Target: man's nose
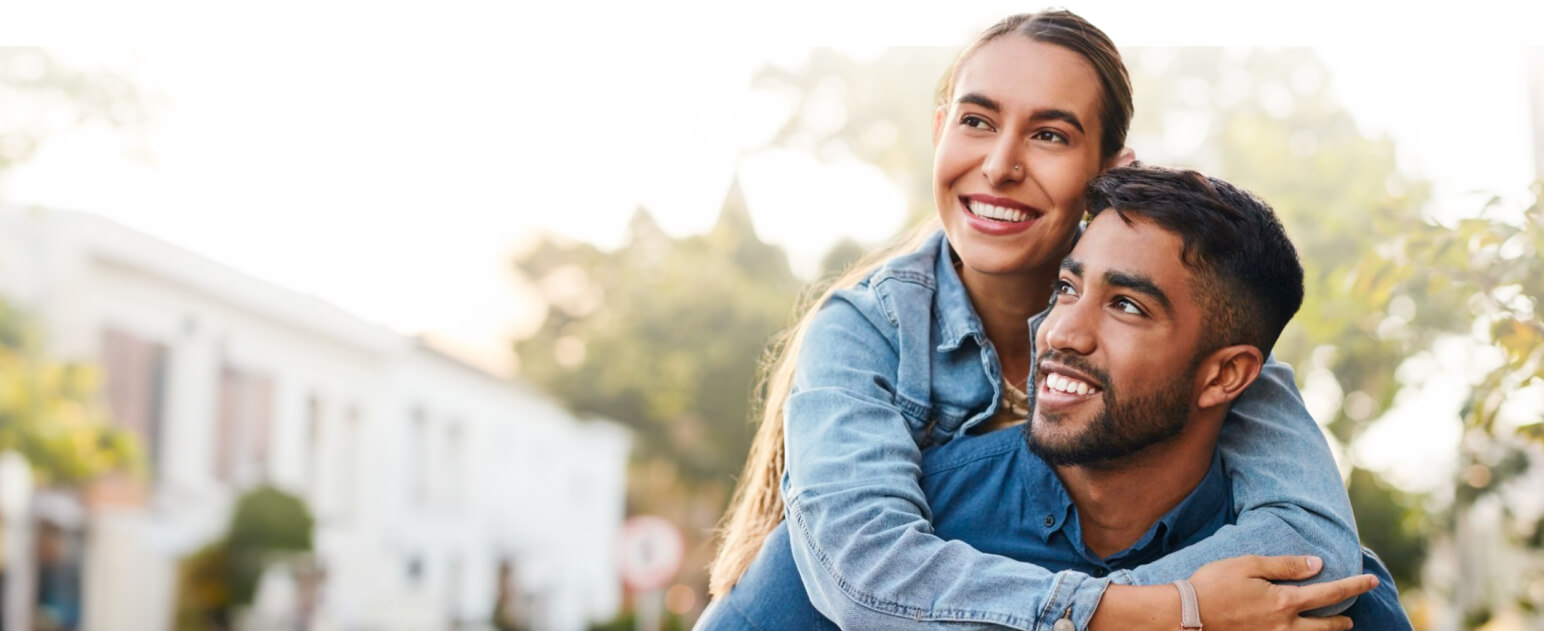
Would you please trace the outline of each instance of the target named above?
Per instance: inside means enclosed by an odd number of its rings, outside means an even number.
[[[1092,353],[1096,345],[1095,336],[1092,330],[1092,314],[1085,313],[1087,300],[1080,299],[1070,303],[1060,300],[1053,307],[1042,326],[1045,333],[1047,347],[1059,351],[1084,355]]]

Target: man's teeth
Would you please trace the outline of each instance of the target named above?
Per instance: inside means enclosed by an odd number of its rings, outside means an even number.
[[[1021,222],[1028,219],[1029,215],[1022,211],[997,206],[977,201],[969,201],[969,209],[972,213],[982,217],[1011,222]]]
[[[1089,385],[1088,383],[1072,379],[1056,374],[1050,374],[1046,380],[1046,384],[1050,389],[1073,394],[1084,395],[1092,392],[1097,393],[1099,388]]]

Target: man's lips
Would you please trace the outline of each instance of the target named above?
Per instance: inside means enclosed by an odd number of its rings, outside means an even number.
[[[1040,389],[1044,391],[1080,397],[1097,395],[1103,391],[1103,385],[1101,381],[1082,372],[1057,362],[1047,361],[1042,361],[1038,368],[1040,377]]]

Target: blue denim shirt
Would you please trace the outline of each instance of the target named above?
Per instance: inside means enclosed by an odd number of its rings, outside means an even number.
[[[947,541],[934,531],[934,514],[920,486],[922,447],[946,443],[993,416],[1002,397],[1000,362],[952,264],[949,245],[941,231],[914,252],[894,258],[857,286],[834,293],[806,332],[786,408],[786,469],[782,487],[794,560],[815,608],[845,628],[959,628],[953,623],[988,623],[1021,629],[1046,628],[1069,607],[1079,628],[1085,626],[1109,580],[1073,570],[1055,571],[979,551],[959,541]],[[1316,581],[1346,577],[1361,570],[1361,556],[1350,503],[1324,437],[1303,406],[1288,366],[1272,361],[1232,408],[1218,443],[1228,465],[1237,520],[1203,541],[1121,575],[1134,584],[1159,584],[1186,577],[1209,561],[1245,554],[1318,554],[1326,564]]]
[[[1125,550],[1103,559],[1085,547],[1076,507],[1054,470],[1027,450],[1022,429],[1004,429],[982,436],[969,436],[923,452],[921,485],[935,512],[935,534],[945,539],[956,539],[986,554],[994,554],[1057,570],[1071,570],[1124,582],[1132,575],[1128,570],[1195,545],[1236,519],[1229,481],[1219,454],[1215,453],[1210,471],[1188,496],[1153,524],[1140,539]],[[772,630],[806,631],[838,628],[813,608],[794,566],[786,522],[771,535],[755,561],[728,596],[715,602],[698,622],[697,631]],[[1364,552],[1363,569],[1380,577],[1379,587],[1359,598],[1346,612],[1358,631],[1381,630],[1409,631],[1412,627],[1399,602],[1397,590],[1385,567],[1371,552]],[[872,624],[851,625],[847,628],[889,628],[894,626],[877,617]]]

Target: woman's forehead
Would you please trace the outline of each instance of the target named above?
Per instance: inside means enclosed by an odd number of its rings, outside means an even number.
[[[1006,34],[984,44],[962,63],[952,91],[952,106],[966,95],[984,96],[1000,105],[1005,110],[1057,108],[1076,112],[1086,120],[1095,122],[1101,96],[1101,82],[1093,66],[1082,56],[1061,46],[1035,41],[1017,34]]]

